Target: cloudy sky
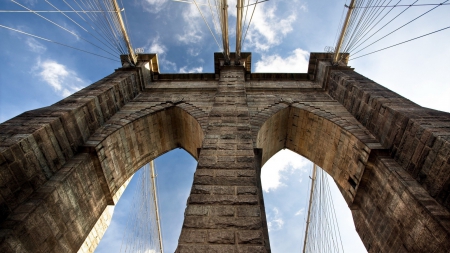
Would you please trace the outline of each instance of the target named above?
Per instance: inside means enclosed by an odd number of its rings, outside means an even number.
[[[25,111],[49,105],[104,77],[120,66],[117,56],[111,55],[86,42],[93,39],[82,28],[59,13],[41,13],[63,28],[58,27],[32,13],[10,13],[0,12],[0,39],[2,47],[0,54],[2,65],[0,73],[0,123]],[[334,40],[345,1],[271,0],[258,5],[242,51],[252,51],[252,72],[306,72],[310,52],[321,52],[327,46],[334,46]],[[125,7],[130,38],[135,48],[143,48],[146,53],[158,53],[161,72],[168,73],[199,72],[213,72],[213,52],[220,51],[194,5],[164,0],[128,0],[118,4]],[[450,111],[450,87],[447,75],[450,65],[450,29],[443,31],[409,43],[348,62],[358,72],[423,106],[444,111]],[[308,173],[312,165],[298,155],[285,151],[272,158],[263,169],[262,177],[273,252],[300,252],[305,200],[307,193]],[[170,253],[175,249],[183,216],[184,206],[197,163],[182,150],[176,150],[157,159],[165,250]],[[450,26],[449,6],[442,6],[367,49],[366,53]],[[63,1],[49,0],[1,0],[0,10],[24,10],[16,2],[34,10],[54,10],[50,3],[62,10],[70,10]],[[349,231],[343,232],[348,252],[363,252],[356,239],[352,239],[351,218],[342,201],[336,204],[343,226]],[[126,218],[126,212],[118,206],[115,212],[119,219],[113,221],[108,237],[97,252],[112,252],[106,247],[113,247],[120,240],[123,226],[118,223]],[[383,35],[402,25],[433,7],[411,7],[389,25]],[[111,58],[106,59],[18,33],[4,27],[15,29]],[[230,37],[230,50],[235,51],[235,1],[229,0]],[[89,26],[72,13],[67,15],[89,30]],[[437,3],[441,1],[421,0],[416,3]],[[415,1],[405,0],[401,4],[409,4]],[[177,184],[168,184],[169,180],[173,182],[176,177]],[[65,0],[74,5],[74,0]],[[200,4],[207,0],[198,0]]]

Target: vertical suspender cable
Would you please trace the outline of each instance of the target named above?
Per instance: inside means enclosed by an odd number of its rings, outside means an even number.
[[[152,160],[150,164],[151,166],[151,175],[152,185],[153,191],[152,189],[154,204],[155,206],[156,218],[159,240],[160,252],[163,253],[163,245],[161,228],[160,223],[160,218],[159,213],[157,196],[156,187],[156,179],[154,165],[154,161]]]
[[[306,251],[306,246],[307,242],[308,232],[310,221],[311,211],[313,200],[315,184],[317,169],[317,168],[316,164],[313,164],[312,182],[311,184],[310,197],[308,210],[307,219],[304,242],[303,249],[303,253],[307,252]]]

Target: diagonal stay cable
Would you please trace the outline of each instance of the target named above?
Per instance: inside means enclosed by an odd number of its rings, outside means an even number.
[[[362,35],[360,39],[357,40],[355,44],[357,48],[359,46],[358,44],[362,39],[368,35],[370,31],[376,27],[392,10],[394,10],[393,6],[392,8],[390,10],[373,25],[372,26],[371,28]],[[396,5],[393,5],[395,6],[403,0],[399,0]],[[353,49],[349,49],[350,51]],[[372,37],[374,35],[373,33]],[[368,40],[370,38],[369,36]]]
[[[96,13],[103,12],[101,11],[74,11],[76,10],[68,11],[60,11],[42,10],[25,11],[13,10],[0,10],[0,13],[34,13],[32,12],[41,13],[78,13],[83,13],[87,12]]]
[[[103,24],[101,22],[95,21],[97,20],[96,15],[97,13],[94,14],[88,11],[84,10],[80,3],[77,2],[77,0],[73,0],[87,17],[88,18],[92,21],[93,25],[94,25],[98,28],[98,32],[94,27],[91,26],[93,30],[97,31],[97,33],[102,34],[104,35],[102,37],[118,50],[120,52],[119,46],[116,43],[107,30],[105,30],[105,27],[101,25]],[[83,5],[87,8],[86,4],[83,1]],[[89,23],[88,21],[85,22]]]
[[[109,19],[112,20],[115,30],[121,39],[120,41],[124,48],[127,48],[125,35],[122,31],[118,13],[114,12],[106,12],[104,13],[109,15]],[[113,6],[113,1],[103,1],[104,5],[105,6],[107,10],[111,11],[115,9]],[[128,49],[125,49],[125,52],[128,52]],[[126,53],[127,55],[129,54],[127,53]]]
[[[242,25],[242,30],[246,28],[245,27],[247,23],[247,19],[249,6],[250,0],[247,0],[247,5],[245,7],[246,11],[245,9],[245,16],[244,21]],[[241,40],[242,44],[241,47],[242,49],[244,35],[241,32]]]
[[[105,8],[104,10],[98,2],[94,3],[89,0],[87,0],[87,2],[83,0],[79,0],[85,7],[87,9],[93,10],[97,9],[103,11],[100,13],[90,13],[94,19],[94,20],[90,19],[94,22],[92,23],[97,23],[103,32],[103,33],[109,37],[111,42],[116,45],[117,50],[122,53],[123,52],[123,48],[119,41],[114,35],[114,31],[112,31],[112,29],[108,24],[108,20],[107,22],[106,17],[104,14]],[[89,17],[87,13],[85,14]]]
[[[105,7],[105,6],[101,4],[98,0],[93,0],[95,1],[88,0],[88,4],[104,11],[100,14],[104,17],[103,18],[99,18],[99,20],[102,20],[107,31],[111,33],[122,53],[126,51],[123,46],[122,43],[123,40],[118,32],[117,27],[115,27],[113,21],[109,20],[106,11],[108,11]],[[94,7],[90,8],[94,9]]]
[[[102,3],[98,0],[94,0],[94,3],[96,3],[98,7],[106,11],[102,13],[107,24],[107,27],[110,27],[109,31],[111,32],[119,45],[121,49],[122,54],[128,54],[127,51],[125,43],[125,39],[120,27],[117,15],[114,14],[110,12],[108,12],[114,9],[112,6],[111,1],[107,1],[103,0]]]
[[[13,31],[27,35],[35,38],[40,39],[45,41],[50,42],[63,46],[77,50],[83,52],[90,54],[107,59],[118,62],[117,60],[107,57],[97,54],[81,49],[74,47],[58,42],[48,39],[35,35],[19,30],[15,29],[10,27],[4,26],[0,24],[0,27],[2,27]]]
[[[105,50],[89,41],[73,32],[52,21],[37,13],[33,12],[35,14],[47,21],[70,33],[79,38],[94,46],[107,53],[115,57],[116,55],[113,54]],[[24,8],[28,10],[32,11],[31,9],[27,8],[28,7],[22,5],[14,0],[11,0],[11,1]]]
[[[346,38],[346,41],[345,46],[343,52],[347,52],[348,50],[349,45],[353,40],[353,39],[356,35],[356,33],[361,25],[362,21],[366,15],[367,11],[367,9],[356,9],[353,13],[355,18],[352,20],[349,26],[350,27],[352,27],[347,30],[350,32],[349,36],[351,37]],[[366,2],[364,1],[357,1],[356,7],[357,6],[361,6]],[[347,37],[347,33],[345,36]]]
[[[361,51],[377,42],[385,38],[395,32],[399,30],[409,24],[423,16],[437,8],[442,5],[438,5],[422,14],[410,21],[401,26],[393,31],[389,33],[377,40],[373,42],[367,46],[354,53],[355,54],[356,54]],[[450,1],[450,0],[446,0],[446,1],[442,3],[445,3],[447,2]]]
[[[55,6],[50,2],[47,0],[44,1],[47,3],[55,9],[60,13],[66,17],[75,24],[82,29],[87,32],[88,32],[88,30],[71,18],[66,14],[60,10],[60,9]]]
[[[28,8],[13,0],[11,0],[11,1],[24,8],[30,11],[47,21],[57,26],[66,31],[87,42],[96,47],[109,54],[113,56],[117,56],[109,52],[101,48],[89,41],[82,37],[67,29],[48,19]]]
[[[111,43],[102,33],[98,31],[84,18],[78,13],[83,11],[76,11],[75,13],[88,25],[90,26],[92,30],[96,32],[106,43],[110,44],[110,48],[111,48],[115,48],[113,49],[114,52],[116,50],[120,53],[117,48],[116,48],[113,47],[115,47],[114,43]],[[65,0],[62,1],[73,11],[75,11],[75,9]],[[93,35],[92,35],[92,36],[96,37]]]
[[[338,24],[338,29],[337,27],[336,32],[334,40],[336,43],[334,44],[337,44],[337,38],[338,40],[339,31],[341,30],[340,28],[342,25],[343,20],[345,11],[346,8],[344,7],[342,11],[340,20]],[[345,1],[345,7],[346,5],[347,1],[346,3]]]
[[[196,6],[202,17],[210,32],[219,48],[219,49],[221,48],[214,34],[211,29],[202,12],[196,1],[197,0],[193,0]]]
[[[443,4],[421,4],[399,5],[377,5],[373,6],[357,7],[358,8],[377,8],[394,7],[415,7],[432,6],[437,6],[446,5],[450,5],[450,3],[445,3]]]
[[[366,32],[369,28],[369,27],[373,25],[373,24],[378,18],[386,9],[387,8],[371,8],[373,16],[372,14],[371,17],[367,19],[364,25],[360,30],[357,35],[354,39],[348,46],[347,51],[350,51],[357,42],[364,36],[365,36]],[[391,1],[393,0],[389,0],[388,5]],[[385,1],[383,1],[383,5]]]
[[[129,33],[130,30],[128,24],[128,20],[125,8],[122,0],[121,1],[121,7],[122,5],[125,20],[124,24],[125,22],[126,29]]]
[[[355,28],[354,27],[360,17],[359,15],[361,11],[361,9],[355,9],[349,19],[347,28],[345,31],[342,42],[342,46],[341,46],[338,51],[338,48],[335,48],[336,53],[338,54],[341,52],[346,52],[346,49],[347,45],[351,38],[351,34],[352,35]],[[359,6],[363,4],[363,1],[355,1],[355,6]]]
[[[217,17],[219,24],[220,31],[220,35],[223,36],[224,32],[223,27],[223,19],[221,10],[222,6],[222,1],[219,2],[219,0],[215,0],[215,5],[216,9]],[[218,48],[222,50],[223,54],[225,54],[225,47],[224,49],[222,45],[222,48]]]
[[[98,41],[102,44],[107,47],[114,52],[114,49],[107,45],[102,41],[99,39],[93,34],[85,28],[79,24],[67,15],[64,13],[62,13],[60,9],[59,9],[50,2],[47,0],[44,1],[46,2],[61,13],[63,15],[66,17],[78,26],[86,32],[92,36]]]
[[[246,36],[252,20],[253,16],[255,12],[256,7],[259,1],[257,0],[256,1],[254,5],[254,8],[252,12],[250,20],[247,26],[243,41],[242,42],[243,45],[245,42]]]
[[[362,15],[361,15],[358,23],[356,28],[353,31],[352,38],[346,48],[346,51],[351,47],[355,40],[357,40],[362,31],[364,31],[366,24],[368,23],[372,16],[375,10],[379,10],[377,9],[362,9],[363,11]],[[366,4],[372,4],[373,0],[368,0],[370,1]]]
[[[119,42],[124,51],[127,51],[123,49],[125,48],[123,45],[124,39],[123,35],[120,31],[120,25],[118,24],[117,15],[112,15],[114,14],[107,12],[113,10],[112,6],[111,8],[111,3],[104,0],[102,5],[98,0],[93,1],[97,4],[98,8],[104,8],[102,9],[106,12],[102,13],[110,28],[110,32],[111,30]]]
[[[372,12],[365,22],[365,23],[361,28],[358,34],[355,38],[355,41],[357,41],[369,28],[378,18],[384,11],[387,8],[371,8]],[[393,0],[389,0],[388,5],[391,1]],[[385,0],[383,2],[383,4],[387,1]]]
[[[364,44],[364,43],[375,35],[383,29],[393,21],[396,19],[410,8],[411,7],[407,7],[393,18],[390,20],[380,28],[363,41],[358,44],[351,50],[350,49],[350,53],[358,48]],[[416,0],[414,3],[418,2],[420,0]]]
[[[219,29],[217,23],[216,16],[214,14],[210,0],[208,0],[208,3],[210,11],[214,25],[215,30],[216,32],[220,30]]]
[[[360,56],[351,58],[350,60],[352,60],[375,53],[381,51],[397,46],[414,40],[439,32],[450,28],[450,26],[443,28],[426,34],[410,39],[393,45],[377,50]]]

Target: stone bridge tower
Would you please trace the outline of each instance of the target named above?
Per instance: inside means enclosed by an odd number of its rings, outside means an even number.
[[[156,55],[140,55],[137,67],[123,66],[112,74],[51,106],[24,113],[0,125],[0,252],[71,252],[92,250],[92,234],[103,234],[102,222],[108,207],[114,205],[131,175],[149,161],[175,148],[183,148],[199,161],[188,202],[177,252],[270,252],[270,248],[260,181],[260,168],[270,157],[283,148],[287,148],[311,160],[332,176],[352,211],[357,231],[369,252],[450,252],[450,114],[421,107],[353,71],[349,66],[331,66],[329,54],[311,53],[308,73],[300,74],[251,73],[251,53],[242,53],[243,64],[224,66],[220,54],[215,54],[215,74],[160,74]]]

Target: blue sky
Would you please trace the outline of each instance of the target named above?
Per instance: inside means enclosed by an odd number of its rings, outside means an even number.
[[[24,35],[0,27],[0,39],[2,47],[0,54],[2,65],[0,73],[0,123],[25,111],[50,105],[72,93],[104,77],[120,66],[119,61],[108,60]],[[252,52],[252,72],[306,72],[309,52],[323,51],[326,46],[334,46],[334,39],[345,1],[271,0],[258,5],[243,50]],[[164,0],[131,0],[124,1],[130,38],[135,48],[144,48],[145,52],[158,54],[161,72],[168,73],[191,72],[213,72],[213,52],[220,51],[194,5]],[[358,72],[423,106],[450,112],[450,87],[447,75],[450,65],[450,29],[409,43],[349,62]],[[284,152],[278,155],[287,163],[275,163],[264,168],[262,176],[268,219],[271,225],[270,237],[273,252],[292,252],[300,250],[300,226],[293,226],[304,219],[297,213],[302,209],[300,205],[307,193],[305,186],[308,179],[306,171],[310,166],[299,156]],[[195,161],[184,152],[176,150],[155,160],[159,175],[160,195],[166,252],[175,250],[187,195],[195,168]],[[77,37],[31,13],[0,13],[0,25],[20,30],[75,47],[114,58],[79,38],[93,38],[60,13],[46,13],[42,15],[78,35]],[[373,46],[373,51],[450,25],[448,14],[450,6],[442,6]],[[419,15],[431,7],[415,7],[410,9],[389,26],[389,31]],[[235,51],[235,1],[229,0],[230,36],[230,50]],[[34,10],[52,10],[51,6],[44,0],[15,0]],[[1,0],[0,10],[24,10],[20,6],[9,0]],[[62,1],[47,0],[61,9],[69,10]],[[84,26],[88,26],[71,13],[72,18]],[[344,215],[343,222],[348,226],[350,217]],[[337,210],[345,210],[345,204],[340,203]],[[421,0],[417,3],[436,3],[430,0]],[[115,212],[118,217],[123,211],[118,207]],[[350,246],[355,246],[354,239],[349,239]],[[176,177],[177,184],[167,183]],[[299,192],[288,197],[287,192]],[[407,0],[401,2],[406,4],[414,2]],[[361,252],[355,249],[349,252]],[[73,4],[73,0],[66,1]],[[173,200],[169,202],[165,198]]]

